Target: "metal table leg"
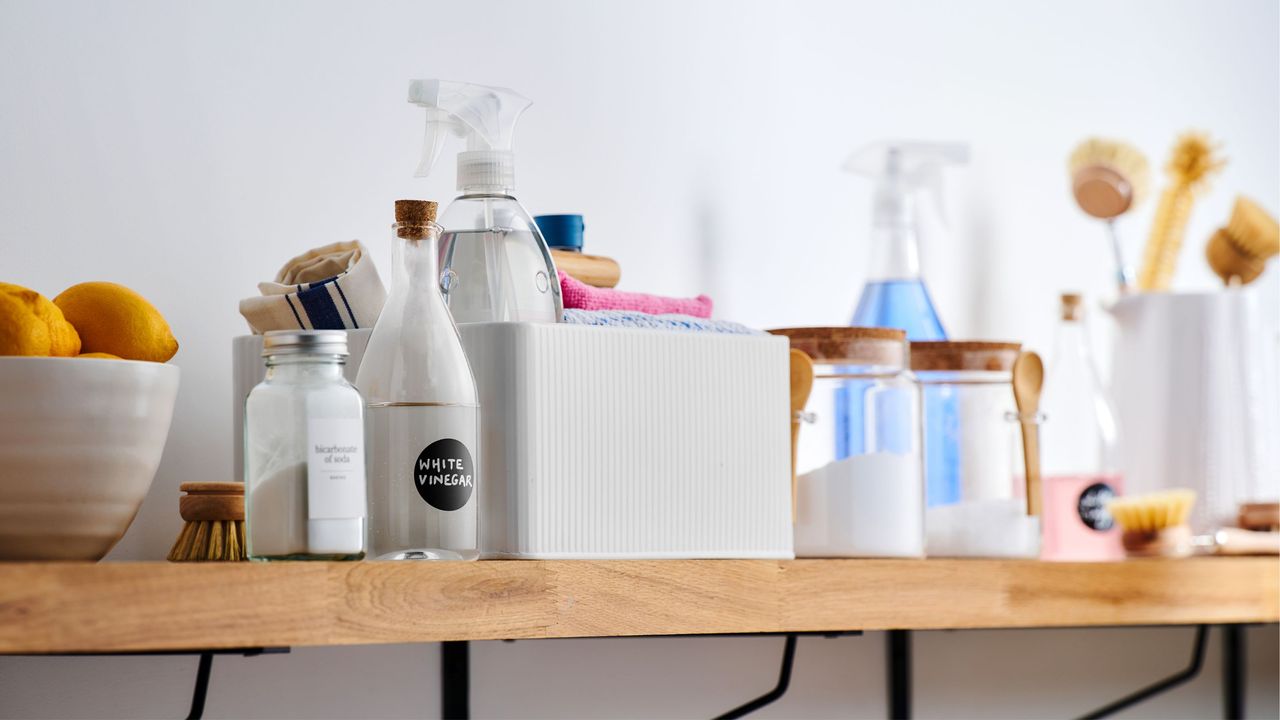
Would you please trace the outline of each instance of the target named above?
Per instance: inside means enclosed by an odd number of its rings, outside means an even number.
[[[1246,674],[1247,662],[1246,627],[1238,624],[1221,625],[1223,636],[1223,717],[1229,720],[1242,720],[1245,715]]]
[[[903,630],[891,630],[886,632],[886,650],[887,660],[886,667],[888,690],[888,717],[892,720],[909,720],[911,713],[912,690],[911,677],[912,666],[911,657],[911,631]]]
[[[441,643],[441,687],[442,719],[447,720],[466,720],[470,719],[469,696],[469,682],[470,666],[468,641],[452,641]]]

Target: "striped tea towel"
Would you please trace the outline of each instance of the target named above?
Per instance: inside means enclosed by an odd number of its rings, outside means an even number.
[[[312,250],[290,260],[281,268],[274,281],[259,283],[260,296],[243,299],[238,307],[255,335],[274,330],[299,329],[352,329],[373,327],[386,300],[386,291],[366,248],[358,241],[336,243]]]

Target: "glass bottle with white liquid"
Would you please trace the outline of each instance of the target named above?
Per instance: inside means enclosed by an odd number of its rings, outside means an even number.
[[[441,295],[438,244],[441,228],[435,222],[437,204],[429,201],[400,200],[395,203],[396,233],[390,294],[373,331],[356,379],[367,404],[369,457],[369,547],[372,558],[470,560],[478,558],[477,529],[477,486],[480,478],[478,436],[479,407],[476,386],[455,325]]]

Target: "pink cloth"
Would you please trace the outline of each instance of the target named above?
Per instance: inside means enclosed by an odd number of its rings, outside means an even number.
[[[560,271],[558,275],[561,284],[563,304],[566,309],[634,311],[657,315],[666,314],[679,314],[700,318],[711,318],[713,302],[708,296],[700,295],[695,298],[671,298],[649,294],[620,291],[613,289],[592,287]]]

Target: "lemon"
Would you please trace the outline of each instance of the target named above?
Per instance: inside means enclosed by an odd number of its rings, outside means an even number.
[[[83,353],[77,356],[79,358],[102,359],[109,359],[120,360],[121,358],[113,354],[101,352],[93,352],[89,353]]]
[[[32,355],[75,356],[81,351],[81,341],[76,329],[65,319],[61,310],[46,298],[33,290],[7,283],[0,283],[0,355]]]
[[[62,292],[53,301],[79,333],[84,353],[106,353],[124,359],[166,362],[178,351],[178,344],[164,318],[155,307],[138,293],[122,285],[108,282],[88,282],[75,285]]]

